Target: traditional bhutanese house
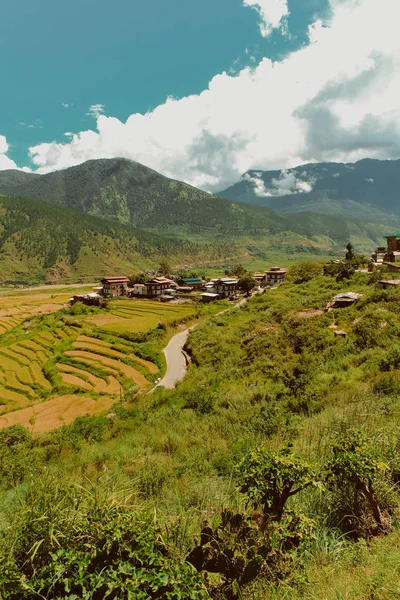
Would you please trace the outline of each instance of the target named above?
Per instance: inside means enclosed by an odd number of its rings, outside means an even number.
[[[127,295],[128,291],[129,278],[122,276],[117,277],[108,277],[101,280],[103,286],[103,290],[102,292],[105,297],[117,297]]]
[[[137,296],[147,296],[147,286],[144,284],[136,283],[138,284],[134,284],[132,288],[130,288],[130,295]]]
[[[201,294],[201,300],[206,303],[218,300],[220,297],[218,293],[217,293],[206,292]]]
[[[273,267],[271,267],[270,270],[266,271],[265,274],[265,279],[267,284],[270,285],[276,285],[284,282],[285,276],[287,270],[277,266]]]
[[[381,289],[387,289],[394,288],[400,284],[400,280],[380,280],[382,281],[378,281],[375,285],[376,288]]]
[[[385,236],[387,243],[387,252],[385,256],[385,261],[390,262],[400,262],[400,233],[394,234],[389,236]]]
[[[351,292],[347,292],[345,293],[341,293],[335,296],[333,302],[329,303],[327,309],[345,308],[355,303],[358,299],[362,297],[362,294]]]
[[[372,260],[377,263],[381,263],[384,261],[386,253],[387,253],[387,248],[382,246],[383,247],[378,247],[371,256]]]
[[[216,293],[222,297],[230,297],[235,295],[237,290],[238,280],[233,278],[220,278],[215,282],[213,287]]]
[[[203,280],[201,278],[197,277],[192,277],[194,278],[183,278],[178,280],[177,283],[181,286],[186,286],[190,287],[194,289],[201,289],[204,284]]]
[[[71,306],[72,306],[78,302],[82,303],[89,306],[94,306],[103,307],[106,303],[104,297],[100,294],[94,291],[93,293],[77,295],[73,296],[69,301]]]
[[[266,282],[266,274],[264,273],[254,273],[252,276],[252,277],[258,284],[262,284]]]
[[[171,283],[174,283],[170,279],[163,277],[156,277],[150,281],[146,282],[147,292],[147,297],[155,297],[163,295],[170,287]]]

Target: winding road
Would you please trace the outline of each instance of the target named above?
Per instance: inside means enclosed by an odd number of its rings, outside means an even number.
[[[187,360],[183,351],[183,349],[189,334],[198,324],[197,324],[173,336],[168,344],[163,351],[166,358],[167,368],[164,378],[158,383],[157,387],[163,387],[167,389],[173,389],[179,381],[180,381],[185,377],[187,370]],[[212,316],[217,316],[232,310],[246,303],[249,298],[243,298],[234,305],[217,313]]]

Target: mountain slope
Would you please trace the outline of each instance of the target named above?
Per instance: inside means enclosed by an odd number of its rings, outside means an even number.
[[[289,212],[310,211],[345,217],[390,223],[395,219],[400,220],[400,160],[390,161],[366,159],[353,164],[335,163],[316,163],[303,165],[286,171],[250,171],[243,176],[241,181],[219,193],[221,197],[278,210],[285,213]]]
[[[178,231],[193,234],[219,233],[232,235],[245,232],[251,234],[279,231],[283,225],[283,220],[278,214],[255,207],[242,206],[214,196],[181,182],[171,180],[136,162],[124,159],[91,160],[79,166],[45,175],[29,174],[17,171],[0,171],[0,194],[34,198],[97,216],[118,220],[119,222],[157,231],[172,232]]]
[[[195,263],[234,255],[237,251],[236,247],[225,242],[223,245],[192,242],[188,240],[169,238],[111,221],[77,213],[71,210],[60,207],[52,206],[47,203],[29,199],[0,197],[0,280],[4,282],[25,282],[30,283],[43,280],[65,280],[82,278],[91,279],[115,272],[129,274],[140,269],[150,269],[158,266],[161,260],[167,256],[173,264],[184,262]]]
[[[298,214],[293,218],[263,207],[237,203],[211,195],[183,183],[171,180],[140,164],[124,159],[90,161],[79,166],[46,175],[29,174],[17,171],[0,171],[0,193],[37,198],[59,208],[68,207],[85,214],[100,216],[117,221],[128,231],[131,225],[155,232],[182,240],[197,240],[202,243],[195,249],[190,246],[192,255],[204,254],[203,243],[207,241],[218,248],[219,256],[232,256],[242,252],[267,257],[270,250],[291,254],[301,251],[316,254],[342,253],[344,247],[349,240],[361,251],[371,252],[376,245],[383,243],[383,236],[390,233],[391,227],[340,218],[332,219],[325,215],[306,212]],[[182,250],[174,250],[170,240],[168,255],[183,255]],[[57,231],[57,219],[54,215],[53,224],[48,223],[48,231]],[[101,228],[100,220],[96,219],[97,226]],[[85,217],[75,216],[76,221]]]

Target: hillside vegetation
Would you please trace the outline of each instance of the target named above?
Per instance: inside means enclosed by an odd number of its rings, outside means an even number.
[[[315,163],[303,165],[286,171],[250,171],[243,176],[242,180],[220,193],[221,197],[228,198],[232,200],[262,206],[285,213],[309,211],[327,214],[334,216],[358,219],[384,223],[400,222],[400,160],[379,160],[365,159],[353,164],[335,163]],[[308,192],[306,187],[295,188],[295,181],[308,183],[312,189]],[[255,179],[259,182],[256,189],[253,180]]]
[[[0,592],[6,600],[46,598],[149,598],[237,600],[319,599],[386,600],[399,597],[399,555],[400,461],[398,435],[400,376],[400,289],[376,290],[373,275],[359,272],[342,282],[304,264],[292,269],[287,283],[254,298],[240,308],[215,316],[192,332],[186,347],[193,360],[185,380],[174,390],[157,390],[150,396],[125,393],[124,402],[115,405],[111,416],[82,419],[51,434],[35,437],[19,427],[1,431],[0,556]],[[350,290],[363,295],[351,308],[322,311],[335,294]],[[333,336],[332,324],[347,333],[346,339]]]
[[[0,171],[0,194],[33,198],[88,214],[116,220],[121,223],[162,232],[179,232],[232,236],[245,233],[249,235],[256,234],[270,233],[284,229],[284,219],[272,211],[266,211],[256,207],[241,206],[214,196],[181,182],[169,179],[139,163],[125,159],[105,159],[89,161],[78,166],[45,175],[28,174],[16,171]]]
[[[142,269],[155,268],[166,255],[173,264],[188,262],[192,264],[202,261],[213,260],[238,253],[235,244],[199,243],[184,239],[170,238],[107,220],[94,217],[31,199],[0,197],[0,278],[2,282],[25,283],[32,283],[40,281],[73,280],[81,279],[92,281],[111,273],[130,273]]]
[[[172,263],[195,265],[229,257],[247,255],[256,262],[278,256],[282,260],[300,252],[323,256],[341,254],[345,244],[350,240],[358,251],[370,252],[384,241],[383,236],[391,233],[393,225],[385,225],[309,212],[299,212],[294,216],[281,214],[262,207],[236,203],[208,194],[183,183],[171,180],[140,164],[124,159],[90,161],[79,166],[46,175],[29,174],[17,171],[0,171],[0,193],[35,198],[37,203],[0,197],[1,218],[4,228],[0,240],[3,246],[0,261],[1,278],[11,281],[26,281],[29,273],[31,280],[57,277],[72,278],[97,275],[107,270],[125,271],[133,263],[139,268],[153,266],[160,256],[168,256]],[[137,226],[153,234],[138,231]]]

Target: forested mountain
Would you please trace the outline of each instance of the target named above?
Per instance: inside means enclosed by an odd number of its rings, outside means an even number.
[[[285,213],[290,212],[309,211],[386,223],[390,223],[394,219],[400,222],[400,160],[379,160],[365,159],[353,164],[335,163],[318,163],[308,164],[284,171],[250,171],[242,176],[242,180],[219,194],[221,197],[278,210]]]
[[[278,231],[284,229],[284,220],[278,214],[255,207],[242,206],[219,198],[181,182],[171,180],[136,162],[124,159],[91,160],[78,166],[45,175],[28,174],[17,171],[0,171],[0,194],[33,198],[100,217],[114,219],[122,223],[162,232],[185,232],[189,234],[215,235],[216,233],[233,235],[237,233],[255,234]]]
[[[260,254],[265,247],[292,253],[303,251],[325,254],[340,251],[350,239],[360,251],[371,251],[392,228],[360,221],[338,218],[328,218],[323,214],[304,212],[295,216],[283,215],[267,208],[234,202],[211,195],[181,182],[171,180],[140,164],[124,159],[91,160],[79,166],[45,175],[28,174],[20,171],[0,171],[0,194],[29,197],[92,215],[115,220],[127,226],[131,225],[162,234],[231,245]]]
[[[33,282],[43,280],[91,279],[115,272],[129,274],[141,268],[153,268],[158,266],[162,258],[168,256],[172,263],[183,261],[193,263],[228,256],[235,253],[235,249],[226,242],[222,244],[202,244],[183,239],[170,238],[124,225],[116,222],[77,213],[71,210],[30,199],[0,197],[0,280],[4,282]]]

